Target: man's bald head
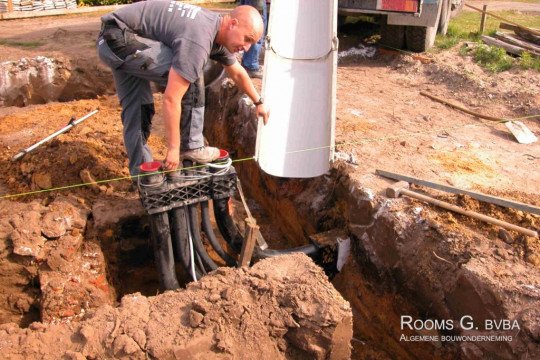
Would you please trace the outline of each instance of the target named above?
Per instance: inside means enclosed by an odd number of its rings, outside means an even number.
[[[252,31],[257,41],[261,37],[263,32],[264,26],[263,21],[261,15],[258,10],[251,6],[247,5],[237,6],[230,14],[231,19],[237,19],[242,27],[242,25],[249,27]]]
[[[261,14],[252,6],[244,5],[236,7],[230,14],[225,15],[217,35],[216,40],[217,43],[226,47],[231,52],[247,51],[251,45],[255,44],[261,37],[263,33],[264,26]]]

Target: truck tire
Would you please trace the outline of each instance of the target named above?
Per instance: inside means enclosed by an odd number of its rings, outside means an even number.
[[[427,50],[433,46],[435,39],[437,31],[437,26],[429,27],[407,26],[405,32],[406,36],[406,40],[407,50],[414,52],[423,52]]]
[[[451,0],[443,0],[440,17],[439,21],[438,30],[437,32],[442,35],[446,35],[447,33],[448,27],[450,20],[452,11],[451,10],[452,3]]]
[[[388,25],[386,15],[381,21],[381,26],[380,31],[381,39],[379,43],[383,46],[390,48],[399,49],[404,49],[405,45],[405,26],[399,25]]]
[[[439,26],[441,15],[440,17],[441,13],[442,5],[439,9],[436,23],[431,27],[406,26],[405,33],[406,44],[409,51],[416,52],[422,52],[426,51],[434,45],[435,40]]]

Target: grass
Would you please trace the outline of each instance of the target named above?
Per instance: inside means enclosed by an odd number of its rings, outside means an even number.
[[[495,72],[499,72],[507,70],[518,64],[522,69],[532,69],[540,71],[540,59],[532,57],[528,52],[522,57],[515,60],[502,49],[481,44],[474,51],[464,47],[460,49],[461,56],[472,55],[477,62],[490,71]],[[481,14],[477,12],[462,11],[459,15],[450,21],[447,34],[446,36],[437,36],[436,40],[435,47],[439,49],[448,49],[454,47],[462,41],[468,41],[481,43],[479,30]],[[534,28],[540,28],[540,17],[536,14],[530,14],[513,11],[499,11],[493,13],[503,18],[527,27]],[[484,29],[484,34],[491,35],[499,31],[499,24],[503,21],[488,15]]]
[[[513,58],[506,54],[506,51],[502,48],[480,44],[475,50],[473,54],[475,61],[482,65],[488,70],[496,73],[508,70],[512,67],[514,62]]]
[[[477,12],[462,11],[459,15],[451,20],[449,24],[456,27],[461,33],[468,34],[473,34],[477,37],[480,25],[481,13]],[[527,27],[540,28],[540,16],[536,13],[525,13],[513,11],[498,11],[492,13],[506,19]],[[488,33],[499,29],[499,24],[503,21],[488,15],[486,19],[485,28],[485,32]]]
[[[529,53],[523,53],[519,61],[519,66],[524,69],[532,69],[537,71],[540,72],[540,58],[536,58],[534,57]]]
[[[16,47],[20,47],[29,49],[31,48],[35,48],[43,45],[44,44],[38,41],[13,41],[2,39],[0,39],[0,45]]]

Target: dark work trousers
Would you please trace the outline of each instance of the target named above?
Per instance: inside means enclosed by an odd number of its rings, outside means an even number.
[[[152,161],[152,155],[147,143],[151,130],[152,118],[154,114],[154,105],[150,82],[155,82],[162,86],[166,86],[173,54],[171,49],[160,42],[140,37],[134,34],[121,23],[115,30],[116,25],[113,19],[108,19],[106,15],[103,19],[108,25],[104,24],[97,41],[98,54],[101,60],[111,68],[115,82],[117,94],[122,108],[123,138],[129,160],[129,171],[132,176],[139,174],[139,166],[144,162]],[[202,75],[196,82],[191,83],[186,93],[182,99],[182,110],[180,122],[181,144],[182,151],[198,148],[204,146],[203,130],[205,98],[204,91],[204,79]]]

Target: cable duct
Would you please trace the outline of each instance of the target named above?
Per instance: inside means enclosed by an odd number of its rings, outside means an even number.
[[[139,181],[139,191],[143,205],[149,216],[152,233],[152,239],[155,262],[162,290],[171,290],[179,288],[175,270],[175,260],[179,263],[192,280],[196,281],[209,272],[218,268],[217,260],[227,266],[238,266],[237,258],[242,248],[244,240],[229,211],[229,202],[236,189],[236,172],[226,151],[222,150],[222,156],[215,163],[200,167],[184,161],[184,170],[178,170],[164,175],[159,162],[142,163]],[[254,259],[260,259],[298,252],[303,252],[315,260],[319,258],[319,248],[315,243],[291,249],[278,250],[255,248]],[[227,244],[227,250],[223,248],[213,230],[209,202],[212,201],[215,222],[220,233]],[[199,220],[199,206],[201,219]]]

